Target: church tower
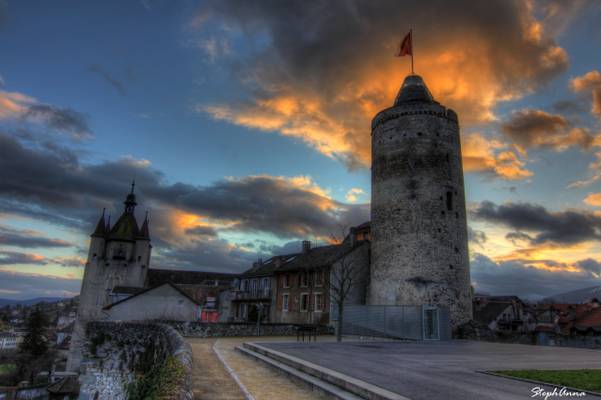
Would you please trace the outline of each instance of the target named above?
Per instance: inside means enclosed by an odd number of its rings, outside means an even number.
[[[78,369],[81,358],[81,347],[84,336],[86,322],[104,319],[103,308],[117,300],[113,296],[113,288],[120,286],[143,288],[149,266],[152,247],[150,241],[148,216],[146,216],[140,229],[134,214],[137,203],[134,191],[135,184],[132,183],[131,192],[127,195],[124,205],[124,211],[112,228],[106,219],[104,210],[91,237],[87,261],[85,266],[77,314],[77,318],[73,334],[69,357],[68,368],[72,371]]]
[[[449,307],[453,327],[472,319],[472,310],[465,199],[458,119],[456,113],[435,101],[421,77],[417,75],[409,75],[405,79],[392,107],[379,112],[372,121],[372,197],[371,201],[372,249],[370,304],[393,305],[439,305]]]

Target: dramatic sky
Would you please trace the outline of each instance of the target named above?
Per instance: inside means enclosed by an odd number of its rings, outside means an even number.
[[[436,99],[459,113],[469,219],[472,281],[477,291],[495,294],[515,294],[535,299],[558,292],[601,284],[601,5],[598,1],[338,0],[268,1],[225,0],[189,1],[0,1],[0,297],[70,296],[78,293],[90,234],[104,207],[115,221],[132,179],[136,179],[139,218],[150,211],[154,267],[224,271],[244,271],[256,258],[297,249],[302,238],[324,243],[342,227],[369,220],[370,178],[370,120],[378,110],[390,106],[409,67],[409,59],[392,57],[403,34],[413,27],[416,72],[422,75]]]

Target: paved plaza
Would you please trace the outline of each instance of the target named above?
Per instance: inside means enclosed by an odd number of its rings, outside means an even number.
[[[532,390],[536,384],[483,374],[475,371],[484,370],[525,369],[570,369],[601,368],[601,351],[597,350],[466,341],[428,342],[379,342],[375,341],[355,342],[337,343],[325,342],[319,343],[260,343],[264,346],[322,366],[381,387],[415,400],[453,399],[462,400],[496,399],[501,400],[540,398],[545,397],[532,397]],[[601,399],[588,393],[583,399]],[[551,392],[554,387],[544,386]]]

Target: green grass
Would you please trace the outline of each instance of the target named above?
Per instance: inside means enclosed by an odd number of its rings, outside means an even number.
[[[7,374],[8,374],[14,371],[16,367],[14,364],[0,364],[0,375]]]
[[[583,369],[581,370],[516,370],[494,371],[493,372],[503,375],[534,380],[557,385],[571,387],[577,389],[586,390],[596,392],[601,392],[601,369]]]

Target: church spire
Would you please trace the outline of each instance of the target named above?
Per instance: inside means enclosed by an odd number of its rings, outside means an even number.
[[[132,180],[131,188],[131,192],[127,195],[126,200],[124,203],[125,205],[125,213],[132,214],[134,213],[135,206],[137,205],[136,198],[134,193],[135,185],[135,179]]]
[[[103,208],[102,214],[98,222],[95,230],[92,235],[92,236],[96,236],[103,237],[105,236],[107,232],[105,222],[105,214],[106,208]]]
[[[149,221],[148,216],[149,214],[147,210],[146,213],[144,221],[142,227],[141,227],[139,236],[144,239],[150,239],[149,232]]]

